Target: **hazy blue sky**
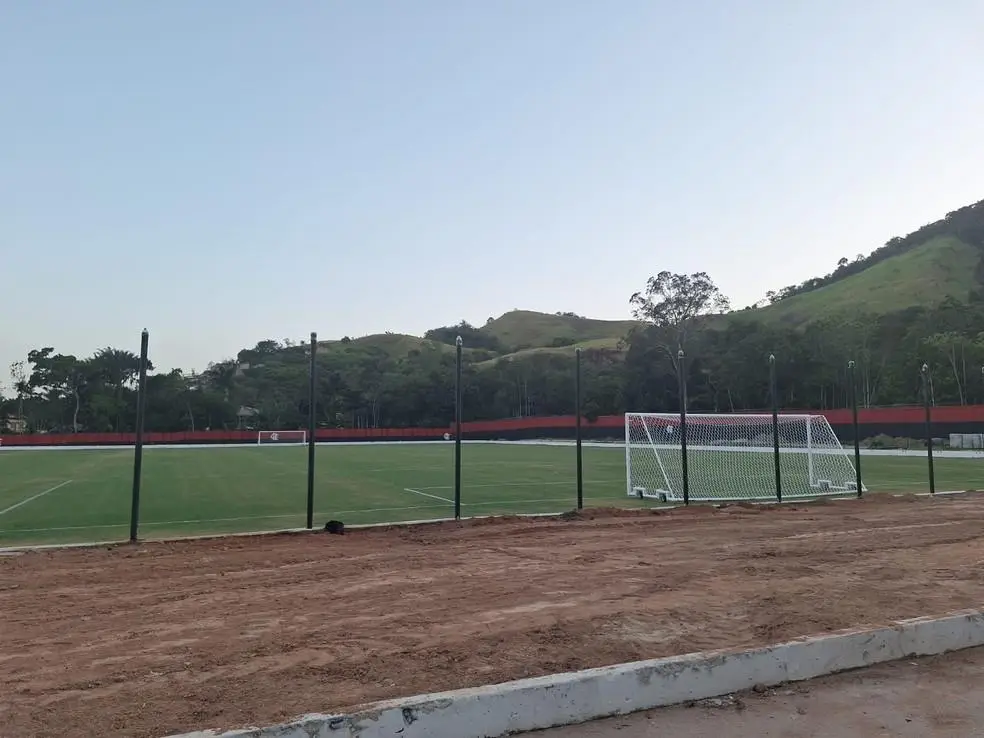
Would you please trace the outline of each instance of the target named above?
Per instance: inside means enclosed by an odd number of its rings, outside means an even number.
[[[137,349],[141,327],[149,328],[157,365],[202,368],[266,337],[299,339],[314,329],[324,338],[388,331],[415,332],[464,319],[478,323],[513,308],[567,311],[607,318],[628,318],[628,296],[658,270],[708,271],[739,307],[773,289],[830,270],[840,256],[852,257],[984,196],[984,5],[978,0],[612,0],[300,1],[0,0],[0,316],[0,382],[8,364],[38,345],[83,355],[107,344]]]

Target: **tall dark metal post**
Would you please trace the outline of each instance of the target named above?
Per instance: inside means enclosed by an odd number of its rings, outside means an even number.
[[[583,469],[582,446],[582,400],[581,377],[581,350],[578,346],[575,350],[575,405],[576,461],[577,510],[583,509]]]
[[[857,397],[857,391],[855,371],[855,362],[852,360],[848,362],[849,388],[849,397],[852,409],[852,417],[854,440],[854,449],[856,480],[856,490],[858,498],[862,497],[863,491],[861,463]]]
[[[317,333],[313,331],[310,335],[309,399],[308,430],[307,492],[306,525],[307,529],[313,529],[315,475],[316,419],[316,365]]]
[[[769,378],[772,412],[772,430],[774,450],[774,462],[775,478],[776,498],[778,502],[782,502],[782,492],[779,435],[778,430],[778,397],[776,373],[776,359],[774,354],[770,354],[769,358],[770,372]]]
[[[459,335],[456,339],[455,395],[455,433],[454,484],[454,519],[460,519],[461,515],[461,447],[462,441],[461,437],[462,419],[462,353],[463,341]]]
[[[921,370],[925,417],[925,426],[930,494],[935,494],[935,480],[933,450],[933,442],[931,412],[931,403],[929,383],[929,369],[928,365],[923,363]]]
[[[139,372],[136,418],[134,456],[129,537],[130,543],[135,543],[138,537],[140,496],[142,473],[143,437],[146,397],[146,385],[149,337],[148,331],[144,329],[141,334],[141,342]]]
[[[681,449],[682,486],[684,506],[689,505],[689,481],[687,439],[687,383],[686,360],[684,352],[681,348],[678,352],[679,392],[680,433]]]

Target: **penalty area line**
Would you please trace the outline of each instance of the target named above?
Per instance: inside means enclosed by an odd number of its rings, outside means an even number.
[[[3,515],[20,507],[32,501],[59,489],[71,483],[74,480],[66,480],[35,495],[31,496],[0,511],[0,515]]]
[[[404,488],[403,491],[419,495],[425,497],[442,501],[448,503],[453,504],[454,500],[444,497],[425,492],[418,489],[410,488]]]

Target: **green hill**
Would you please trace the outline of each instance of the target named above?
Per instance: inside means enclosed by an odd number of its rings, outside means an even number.
[[[590,342],[600,342],[613,346],[637,324],[633,321],[614,321],[585,318],[571,314],[550,314],[520,310],[514,310],[486,324],[479,331],[498,340],[508,353],[514,353],[528,349],[543,348],[557,348]]]
[[[769,405],[768,355],[775,354],[776,381],[784,407],[806,409],[844,407],[848,401],[847,366],[854,361],[860,401],[866,406],[918,403],[922,366],[927,367],[936,404],[984,404],[980,369],[984,364],[984,201],[959,209],[852,262],[842,258],[832,272],[769,293],[770,306],[705,318],[687,330],[687,393],[693,412],[756,410]],[[423,337],[391,333],[321,342],[317,358],[315,421],[322,427],[445,427],[454,415],[455,341],[461,335],[467,359],[462,372],[465,420],[573,413],[574,345],[585,349],[582,371],[583,409],[589,417],[635,410],[674,412],[679,406],[677,368],[669,357],[666,330],[634,331],[635,321],[595,320],[568,313],[549,314],[516,310],[478,327],[462,322],[430,329]],[[153,373],[147,384],[146,427],[157,431],[243,426],[271,429],[304,427],[309,420],[309,357],[305,343],[267,339],[197,373]],[[127,351],[105,349],[86,359],[56,353],[49,346],[28,353],[30,391],[0,402],[0,414],[23,419],[29,429],[131,430],[137,404],[132,382],[140,359]],[[641,284],[658,262],[637,273]],[[706,272],[715,276],[718,264],[709,263]]]
[[[464,354],[476,361],[481,362],[533,353],[570,351],[571,347],[615,349],[635,325],[635,321],[610,321],[584,318],[570,314],[548,314],[531,311],[516,310],[508,313],[478,329],[467,325],[449,326],[428,331],[426,337],[392,333],[374,334],[362,337],[320,341],[322,352],[376,352],[390,358],[402,358],[413,352],[434,350],[453,354],[455,336],[464,335]]]
[[[869,266],[864,266],[841,278],[827,278],[828,283],[784,298],[767,307],[737,311],[714,321],[720,327],[734,321],[758,321],[768,325],[800,327],[825,319],[861,315],[882,316],[913,307],[933,307],[948,298],[964,303],[980,285],[978,279],[982,269],[982,251],[953,236],[938,236],[926,242],[881,257]],[[415,351],[454,352],[453,337],[465,333],[465,353],[482,366],[490,366],[502,358],[521,359],[535,355],[567,353],[575,346],[615,351],[624,346],[624,339],[637,323],[631,320],[615,321],[586,318],[569,313],[551,314],[525,310],[513,310],[479,328],[450,326],[428,332],[429,338],[394,333],[376,334],[357,338],[321,342],[328,351],[377,351],[391,358],[401,358]]]
[[[336,340],[320,341],[318,345],[329,350],[348,350],[376,349],[392,357],[406,356],[411,350],[434,349],[452,352],[454,348],[442,343],[411,335],[394,333],[373,334],[356,338],[347,338]]]
[[[842,261],[832,273],[778,290],[767,307],[741,310],[709,319],[715,328],[755,322],[767,327],[802,328],[824,320],[861,316],[879,318],[914,308],[930,309],[947,302],[965,303],[981,290],[984,277],[984,201],[952,212],[945,217],[901,238],[894,238],[868,256],[852,262]],[[502,358],[521,360],[538,356],[569,353],[574,346],[618,352],[626,347],[625,338],[638,323],[631,320],[614,321],[587,318],[571,313],[545,313],[515,309],[477,328],[464,322],[427,331],[424,337],[390,333],[324,342],[327,351],[380,355],[396,360],[418,352],[453,353],[456,336],[463,336],[466,356],[483,367],[493,366]]]
[[[928,307],[940,304],[946,297],[965,303],[974,290],[981,288],[976,276],[982,260],[982,251],[953,237],[937,237],[912,249],[878,262],[855,274],[821,287],[783,299],[768,307],[737,312],[733,316],[769,322],[777,321],[789,325],[804,325],[821,319],[847,315],[885,315],[915,306]]]
[[[571,345],[538,347],[529,348],[492,357],[478,362],[477,366],[485,367],[490,366],[503,359],[513,359],[522,360],[533,356],[552,355],[571,355],[573,348],[580,348],[586,351],[595,350],[602,350],[617,354],[624,350],[625,344],[624,337],[620,338],[601,338],[578,341]]]

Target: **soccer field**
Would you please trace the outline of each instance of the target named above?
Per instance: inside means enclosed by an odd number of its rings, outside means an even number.
[[[180,536],[296,528],[305,524],[307,448],[300,446],[215,447],[170,448],[150,446],[144,452],[140,515],[140,537],[146,539]],[[0,450],[0,545],[122,540],[128,536],[131,495],[133,450],[108,448],[95,450],[72,449]],[[453,443],[387,444],[327,444],[316,447],[315,526],[333,518],[352,524],[447,518],[453,515]],[[462,516],[571,510],[576,504],[575,449],[570,445],[465,443],[462,452]],[[625,459],[623,446],[584,447],[584,493],[586,506],[635,506],[645,504],[627,497],[625,490]],[[920,492],[928,490],[925,456],[864,456],[864,482],[872,492]],[[939,458],[936,462],[937,490],[960,490],[984,487],[984,459]]]

